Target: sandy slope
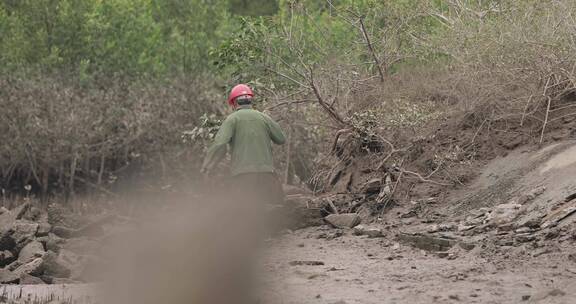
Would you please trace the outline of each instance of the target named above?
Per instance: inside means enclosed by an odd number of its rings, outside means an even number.
[[[466,251],[458,247],[450,249],[450,256],[442,258],[436,253],[423,251],[396,241],[396,234],[403,232],[425,233],[431,224],[451,223],[456,225],[465,221],[466,217],[479,208],[489,208],[516,200],[537,187],[545,188],[542,194],[523,203],[521,215],[515,221],[535,215],[546,215],[575,203],[566,203],[564,198],[576,192],[576,145],[572,140],[539,149],[527,147],[521,148],[488,163],[476,180],[462,188],[442,193],[442,200],[433,204],[405,204],[394,209],[375,223],[387,232],[384,238],[371,239],[351,235],[351,231],[345,231],[343,236],[331,239],[337,230],[328,227],[310,228],[286,235],[271,243],[268,249],[264,280],[266,303],[340,303],[425,303],[576,303],[576,214],[561,221],[556,229],[536,229],[533,233],[535,240],[524,241],[500,242],[506,238],[513,240],[517,235],[515,231],[496,227],[461,233],[454,230],[448,233],[476,245],[472,251]],[[289,262],[297,260],[323,261],[325,266],[290,266]],[[405,220],[398,217],[412,209],[418,214]],[[329,238],[317,238],[323,234]]]

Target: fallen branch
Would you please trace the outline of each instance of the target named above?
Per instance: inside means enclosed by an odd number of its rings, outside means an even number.
[[[443,186],[450,186],[453,184],[450,184],[442,183],[427,179],[423,177],[419,174],[418,173],[402,169],[401,168],[401,172],[404,173],[410,174],[415,176],[421,181],[426,183],[430,183]]]
[[[332,153],[336,151],[338,142],[341,135],[351,132],[352,130],[348,128],[349,129],[342,129],[336,132],[336,134],[333,142],[331,151]]]

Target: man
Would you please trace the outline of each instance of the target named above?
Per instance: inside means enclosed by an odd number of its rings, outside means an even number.
[[[225,119],[216,136],[213,144],[209,149],[202,167],[202,172],[206,173],[212,170],[225,155],[227,146],[229,146],[232,158],[232,190],[235,195],[241,195],[241,198],[260,203],[281,203],[283,199],[282,189],[274,170],[272,151],[272,143],[280,145],[285,143],[285,137],[279,125],[268,116],[252,108],[254,95],[250,87],[240,83],[232,89],[228,99],[229,105],[233,107],[235,111]]]

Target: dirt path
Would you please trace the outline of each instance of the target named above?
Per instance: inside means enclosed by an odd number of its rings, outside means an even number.
[[[453,259],[440,257],[435,253],[427,252],[397,243],[391,237],[379,238],[370,238],[355,236],[348,232],[334,239],[318,239],[318,235],[335,233],[331,228],[320,227],[300,230],[272,241],[267,251],[265,276],[263,278],[265,289],[264,303],[411,303],[576,303],[576,262],[567,261],[566,250],[560,249],[555,253],[541,255],[535,258],[523,248],[515,248],[514,253],[509,255],[506,248],[483,256],[487,249],[478,248],[469,252],[459,249],[453,252]],[[321,261],[325,265],[313,266],[290,266],[291,261]],[[566,244],[566,249],[574,248],[572,244]]]

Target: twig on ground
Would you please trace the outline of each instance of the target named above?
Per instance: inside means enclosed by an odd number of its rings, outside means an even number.
[[[419,174],[415,172],[402,169],[401,168],[401,172],[409,174],[416,176],[419,180],[423,182],[428,183],[444,186],[450,186],[453,184],[449,184],[433,181],[435,180],[430,180],[423,177]]]

